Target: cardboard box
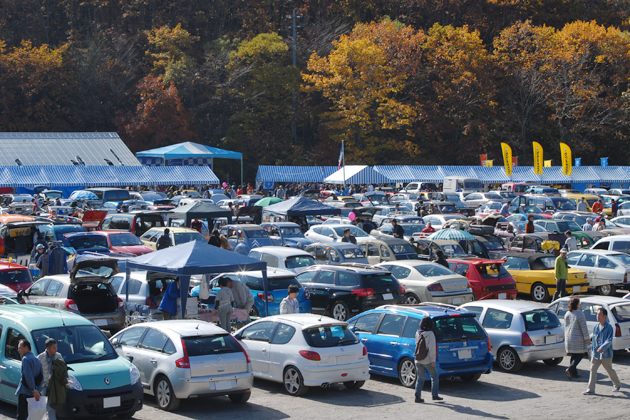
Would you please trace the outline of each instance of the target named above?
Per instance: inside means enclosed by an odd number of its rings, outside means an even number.
[[[188,297],[186,303],[186,315],[189,316],[196,316],[198,313],[198,298],[196,297]],[[180,317],[181,311],[181,300],[179,297],[177,300],[177,317]]]

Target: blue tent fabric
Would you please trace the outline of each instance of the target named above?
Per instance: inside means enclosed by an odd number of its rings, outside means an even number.
[[[304,197],[297,197],[282,202],[265,207],[263,211],[290,216],[300,216],[317,215],[340,214],[341,210]]]
[[[376,171],[371,167],[363,165],[347,165],[346,167],[339,170],[324,179],[324,183],[341,184],[382,184],[389,183],[392,181]]]
[[[128,279],[132,269],[166,273],[180,276],[180,293],[182,313],[182,318],[184,318],[190,280],[190,275],[207,274],[240,271],[262,271],[265,295],[267,291],[267,280],[266,275],[267,263],[230,251],[225,250],[199,241],[194,241],[150,253],[128,260],[125,268]]]
[[[242,159],[242,153],[224,150],[191,142],[185,142],[136,153],[136,157],[161,157],[167,160],[171,159],[192,158],[217,158],[238,159]]]
[[[256,182],[303,183],[321,183],[324,179],[338,170],[338,166],[271,166],[261,165],[258,169],[256,177]]]

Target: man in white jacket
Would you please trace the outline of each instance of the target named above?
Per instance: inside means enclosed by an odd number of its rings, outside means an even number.
[[[444,399],[438,396],[439,383],[439,379],[436,368],[437,349],[435,336],[433,332],[433,322],[430,317],[426,316],[420,322],[419,330],[416,333],[415,340],[417,349],[421,339],[424,336],[424,344],[427,346],[428,352],[427,356],[420,360],[415,359],[416,372],[415,403],[423,403],[424,401],[421,397],[421,391],[425,381],[426,371],[429,372],[431,379],[431,385],[432,399],[435,401],[440,401]],[[419,352],[416,350],[416,354]]]

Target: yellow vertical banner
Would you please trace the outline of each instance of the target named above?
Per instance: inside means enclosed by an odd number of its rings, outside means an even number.
[[[505,171],[507,176],[512,176],[512,150],[510,146],[506,143],[501,143],[502,152],[504,163]]]
[[[541,175],[543,172],[543,149],[541,145],[537,142],[533,142],[533,152],[534,170],[536,175]]]
[[[572,175],[572,153],[571,149],[568,145],[564,143],[560,143],[562,163],[563,175],[568,176]]]
[[[493,167],[493,160],[486,160],[485,163],[485,167]]]

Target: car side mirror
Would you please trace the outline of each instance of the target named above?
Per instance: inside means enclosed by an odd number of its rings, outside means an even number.
[[[120,341],[118,337],[111,339],[111,344],[114,348],[121,347],[121,345]]]
[[[350,325],[349,327],[348,325],[348,330],[352,331],[354,334],[355,330],[355,326],[354,325]]]
[[[334,235],[332,234],[329,235],[330,238],[334,238]]]
[[[234,338],[240,341],[241,339],[241,335],[239,334],[237,334],[233,336]]]

